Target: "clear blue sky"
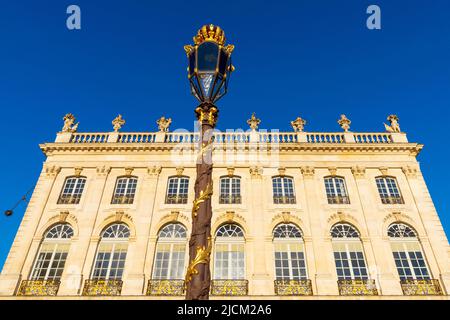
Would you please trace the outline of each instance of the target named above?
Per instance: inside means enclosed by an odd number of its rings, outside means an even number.
[[[53,141],[62,124],[62,116],[68,112],[74,113],[80,122],[80,131],[111,131],[111,120],[120,112],[127,121],[124,131],[150,131],[156,129],[155,120],[163,114],[172,117],[174,128],[192,128],[193,112],[196,102],[190,94],[186,77],[187,63],[183,47],[203,24],[216,23],[225,30],[229,43],[237,45],[233,57],[236,68],[228,95],[219,102],[221,110],[219,128],[247,128],[246,121],[254,110],[262,121],[261,128],[291,130],[289,122],[299,115],[308,120],[307,131],[340,131],[336,121],[342,112],[352,120],[352,131],[382,131],[387,114],[399,114],[402,130],[407,132],[410,141],[424,143],[425,147],[419,158],[426,180],[447,233],[450,229],[448,197],[450,176],[447,160],[450,153],[446,146],[450,138],[448,121],[450,114],[450,2],[446,0],[421,1],[403,0],[339,0],[257,1],[161,1],[123,0],[119,1],[63,0],[2,1],[0,12],[0,94],[2,141],[0,207],[2,211],[12,206],[37,180],[44,158],[38,147],[39,142]],[[24,212],[23,204],[11,218],[0,216],[0,268],[5,259]],[[382,31],[369,31],[365,26],[367,6],[371,4],[380,5],[382,12]],[[82,31],[69,31],[66,27],[66,7],[71,4],[80,5],[82,12]]]

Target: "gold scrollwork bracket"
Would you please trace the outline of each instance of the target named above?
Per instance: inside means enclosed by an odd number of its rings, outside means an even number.
[[[196,248],[196,254],[194,258],[190,263],[187,269],[186,275],[185,278],[185,288],[187,288],[187,284],[192,280],[192,276],[197,274],[200,272],[195,268],[200,264],[205,264],[209,263],[212,246],[212,239],[209,235],[208,240],[207,247],[203,246],[201,248],[200,246]]]
[[[197,213],[200,208],[200,204],[204,202],[210,198],[212,196],[213,192],[213,188],[212,183],[210,183],[206,186],[205,190],[200,191],[199,197],[193,201],[192,218],[193,219],[197,217]]]

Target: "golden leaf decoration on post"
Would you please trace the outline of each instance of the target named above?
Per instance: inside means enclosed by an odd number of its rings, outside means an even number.
[[[197,217],[197,213],[200,208],[200,204],[210,198],[213,193],[213,189],[212,184],[208,184],[206,187],[206,189],[201,191],[198,198],[193,201],[192,217],[193,219]]]
[[[212,246],[212,240],[211,235],[208,239],[207,247],[204,246],[196,248],[196,254],[194,258],[188,266],[185,278],[185,287],[187,287],[187,283],[191,281],[192,280],[192,276],[197,274],[199,273],[197,269],[196,270],[197,265],[201,264],[205,264],[209,263]]]

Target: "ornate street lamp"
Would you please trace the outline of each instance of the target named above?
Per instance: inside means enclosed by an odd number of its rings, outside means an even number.
[[[210,268],[210,256],[212,247],[211,230],[211,219],[212,215],[211,196],[213,192],[212,185],[212,148],[213,132],[218,116],[218,108],[213,104],[226,94],[230,75],[234,68],[231,63],[231,56],[234,46],[230,45],[225,46],[225,33],[220,27],[212,25],[204,25],[194,38],[194,45],[188,45],[184,47],[189,61],[188,76],[190,83],[192,94],[199,100],[200,104],[195,110],[199,125],[200,132],[199,147],[199,153],[196,166],[197,174],[195,185],[195,198],[192,211],[192,230],[189,245],[189,265],[185,276],[186,299],[193,300],[208,300],[211,279]]]

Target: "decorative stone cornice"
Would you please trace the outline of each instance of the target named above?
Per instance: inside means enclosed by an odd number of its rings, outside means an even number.
[[[61,171],[61,167],[60,166],[44,164],[44,171],[47,177],[56,177],[59,173]]]
[[[419,171],[417,167],[409,166],[405,166],[407,167],[402,167],[402,170],[406,177],[411,178],[417,178],[418,173]]]
[[[97,167],[96,170],[97,176],[106,176],[110,173],[111,169],[111,167],[109,166],[100,166],[102,167]]]
[[[351,171],[355,178],[359,178],[360,179],[365,177],[366,169],[365,167],[359,166],[355,166],[351,168]]]
[[[262,167],[256,166],[251,166],[249,169],[250,174],[252,178],[260,178],[262,177],[263,169]]]
[[[315,171],[314,167],[308,166],[304,166],[300,168],[302,174],[304,178],[313,178],[315,173]]]

